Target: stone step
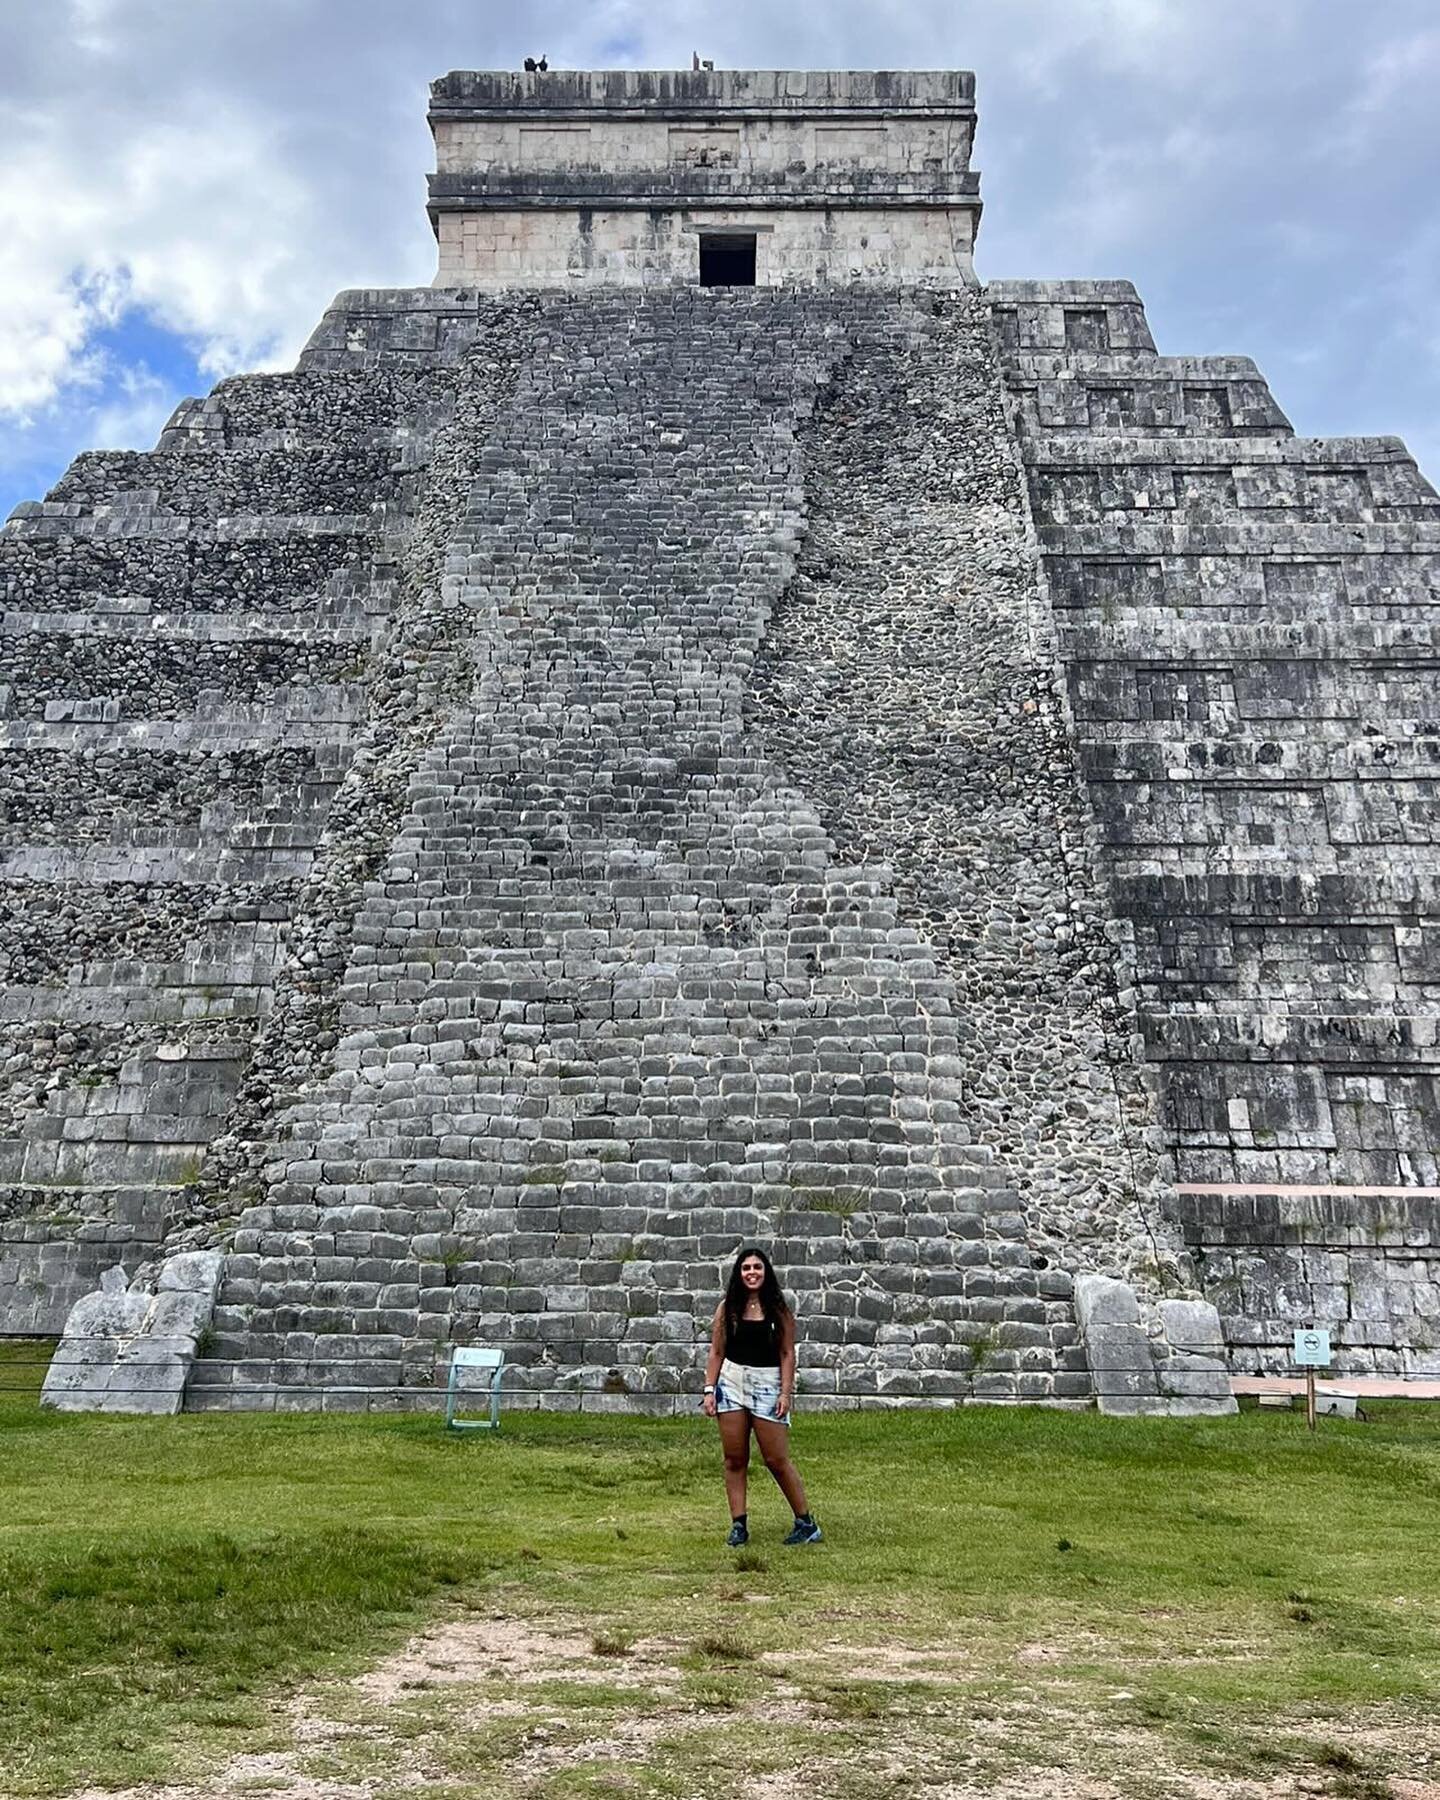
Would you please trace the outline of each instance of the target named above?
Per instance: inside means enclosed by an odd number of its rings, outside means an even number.
[[[1070,661],[1090,679],[1149,685],[1162,702],[1168,688],[1217,698],[1238,679],[1267,680],[1267,665],[1320,665],[1315,674],[1323,679],[1328,664],[1337,672],[1352,669],[1361,679],[1388,675],[1405,684],[1433,669],[1440,660],[1440,622],[1419,618],[1404,626],[1358,619],[1330,626],[1319,622],[1271,623],[1259,618],[1190,619],[1157,625],[1143,644],[1118,622],[1107,626],[1089,623],[1061,633]]]
[[[301,353],[298,375],[284,378],[296,384],[330,384],[340,396],[358,393],[364,399],[376,384],[411,382],[443,372],[474,348],[481,352],[503,331],[538,332],[555,296],[517,293],[498,300],[470,292],[428,289],[352,289],[339,294]],[[232,384],[223,384],[218,394],[226,396]]]
[[[313,757],[319,767],[341,767],[348,761],[355,734],[352,723],[266,716],[262,721],[250,716],[255,709],[240,709],[245,716],[233,717],[222,707],[204,720],[146,721],[87,720],[0,722],[0,752],[27,753],[42,759],[82,754],[103,768],[111,758],[118,763],[184,758],[199,765],[211,756],[226,757],[279,755],[292,748],[296,754]]]
[[[1351,783],[1383,782],[1387,787],[1385,798],[1393,800],[1401,784],[1440,776],[1440,730],[1421,738],[1407,735],[1409,721],[1372,719],[1367,723],[1374,736],[1359,735],[1351,721],[1326,719],[1315,722],[1308,733],[1293,720],[1246,721],[1251,730],[1233,729],[1224,736],[1199,736],[1190,743],[1160,733],[1173,730],[1173,724],[1156,720],[1152,738],[1137,738],[1135,723],[1096,724],[1096,736],[1085,748],[1080,759],[1087,781],[1106,784],[1167,783],[1180,787],[1198,780],[1213,788],[1230,780],[1248,785],[1268,778],[1334,787]]]
[[[1146,618],[1164,643],[1167,630],[1182,622],[1186,629],[1207,630],[1212,617],[1224,625],[1228,611],[1244,623],[1299,634],[1314,631],[1337,633],[1342,643],[1350,633],[1387,630],[1399,640],[1408,629],[1426,643],[1433,621],[1428,610],[1440,595],[1440,556],[1400,537],[1399,548],[1358,546],[1313,554],[1285,542],[1281,534],[1266,549],[1250,545],[1224,550],[1220,570],[1200,556],[1163,553],[1134,557],[1106,557],[1091,546],[1080,555],[1051,557],[1047,584],[1062,614],[1092,608],[1091,629],[1117,624],[1133,635],[1132,651],[1145,660],[1144,633]]]
[[[366,514],[378,502],[399,499],[403,454],[393,432],[378,437],[351,433],[348,440],[307,447],[286,444],[272,448],[238,447],[232,443],[180,451],[109,451],[81,453],[47,496],[47,504],[79,505],[84,513],[110,508],[127,513],[142,509],[174,512],[199,522],[238,514]]]
[[[276,513],[254,508],[230,513],[198,527],[189,516],[149,504],[91,510],[75,502],[21,502],[0,531],[0,547],[14,556],[24,545],[51,544],[64,546],[133,544],[142,549],[156,542],[196,542],[213,545],[335,538],[374,537],[378,525],[374,507],[352,515],[330,508],[308,513]]]
[[[1050,1372],[994,1366],[1015,1353],[1003,1352],[987,1358],[979,1374],[926,1368],[902,1352],[888,1368],[868,1348],[852,1370],[803,1372],[798,1382],[803,1408],[909,1404],[936,1405],[1031,1403],[1085,1405],[1094,1389],[1083,1358],[1073,1370]],[[407,1386],[397,1381],[404,1365],[365,1370],[371,1384],[358,1385],[353,1367],[308,1363],[236,1365],[230,1384],[207,1375],[208,1363],[197,1362],[184,1400],[187,1411],[433,1411],[444,1403],[441,1370],[417,1366]],[[533,1377],[518,1370],[506,1378],[504,1407],[508,1410],[543,1409],[666,1416],[692,1414],[697,1406],[695,1375],[663,1378],[618,1373],[603,1362],[571,1369],[539,1369]]]
[[[187,823],[174,816],[168,826],[155,819],[138,820],[119,810],[109,821],[87,820],[96,829],[78,832],[57,831],[46,835],[45,847],[74,849],[93,845],[147,851],[162,849],[313,849],[320,843],[334,784],[313,787],[294,796],[275,790],[269,815],[260,807],[248,809],[229,801],[201,806]],[[20,831],[0,839],[13,845],[34,846],[33,835]]]
[[[92,965],[78,964],[81,978],[50,985],[31,985],[7,981],[0,993],[0,1022],[47,1022],[72,1027],[99,1025],[120,1027],[200,1023],[218,1026],[252,1024],[269,1010],[270,986],[268,982],[217,979],[201,981],[146,979],[129,984],[85,980]],[[157,976],[175,965],[156,964]]]
[[[241,650],[253,643],[301,648],[328,646],[361,651],[377,642],[382,629],[379,617],[357,606],[347,612],[337,611],[325,618],[298,620],[266,613],[172,616],[145,600],[107,602],[88,612],[6,612],[0,615],[0,639],[70,638],[89,639],[112,646],[153,641],[162,645],[233,646]],[[30,642],[32,654],[41,648]]]
[[[90,522],[59,518],[13,520],[0,531],[0,601],[6,608],[50,612],[58,608],[91,610],[102,597],[145,598],[175,612],[295,612],[315,607],[329,583],[344,585],[358,570],[394,560],[395,548],[376,533],[369,521],[324,517],[293,521],[221,520],[213,537],[197,538],[187,520],[154,517],[144,528],[99,530]]]
[[[1002,355],[1008,362],[1020,353],[1108,352],[1114,354],[1155,355],[1155,348],[1140,297],[1129,282],[1033,282],[1005,281],[990,283],[984,291],[995,319]]]
[[[1037,532],[1044,554],[1105,559],[1222,556],[1338,558],[1359,555],[1440,555],[1440,520],[1416,519],[1392,524],[1319,520],[1280,523],[1250,518],[1241,522],[1198,524],[1144,518],[1097,525],[1041,525]]]
[[[155,1130],[168,1135],[153,1141],[107,1141],[86,1134],[82,1139],[28,1141],[21,1158],[0,1160],[0,1181],[22,1185],[38,1185],[53,1190],[75,1190],[78,1196],[103,1187],[164,1186],[182,1187],[198,1179],[206,1145],[213,1133],[202,1134],[184,1125],[157,1123]]]
[[[1146,844],[1137,849],[1118,847],[1106,856],[1110,876],[1118,891],[1134,888],[1146,880],[1161,875],[1187,880],[1201,880],[1213,873],[1281,881],[1292,873],[1299,845],[1280,843],[1219,846],[1198,837],[1182,845]],[[1377,844],[1383,841],[1330,843],[1312,810],[1298,808],[1314,834],[1302,849],[1310,871],[1317,879],[1364,875],[1374,866]],[[1423,880],[1431,874],[1434,864],[1433,845],[1426,843],[1410,845],[1385,845],[1386,860],[1397,876]],[[1263,823],[1272,823],[1282,815],[1277,807]]]
[[[1440,1009],[1431,998],[1428,1011],[1341,1011],[1344,1002],[1328,985],[1307,1003],[1283,994],[1252,993],[1248,985],[1207,978],[1202,991],[1188,1002],[1164,997],[1157,1010],[1141,1010],[1140,1021],[1149,1054],[1155,1061],[1193,1061],[1217,1057],[1230,1061],[1329,1065],[1365,1069],[1432,1069],[1440,1042]],[[1364,994],[1354,997],[1357,1009],[1371,998]],[[1224,999],[1227,984],[1236,990],[1235,999]]]
[[[1356,436],[1325,438],[1290,436],[1227,438],[1222,434],[1206,437],[1123,437],[1089,430],[1069,435],[1049,434],[1026,447],[1026,472],[1035,480],[1054,473],[1091,472],[1122,489],[1128,480],[1144,481],[1152,471],[1180,473],[1190,470],[1227,470],[1259,490],[1271,483],[1295,484],[1301,492],[1306,474],[1324,476],[1355,470],[1377,483],[1396,482],[1429,490],[1402,438],[1391,436]]]
[[[367,689],[363,683],[352,680],[308,684],[283,681],[249,699],[236,699],[219,687],[206,687],[186,697],[190,703],[186,712],[176,711],[169,720],[144,713],[127,722],[122,713],[122,700],[108,696],[44,701],[46,724],[111,725],[132,723],[131,742],[150,739],[150,727],[172,723],[198,726],[202,732],[213,726],[220,733],[250,731],[269,721],[273,730],[292,721],[313,730],[332,731],[336,725],[355,725],[367,716]],[[216,747],[224,748],[223,736]],[[87,749],[93,740],[85,739]]]
[[[1415,913],[1433,916],[1440,912],[1440,876],[1433,867],[1416,869],[1393,867],[1371,861],[1352,869],[1322,873],[1291,868],[1275,876],[1201,869],[1192,874],[1157,873],[1137,875],[1116,892],[1124,911],[1144,916],[1187,918],[1215,914],[1249,919],[1262,923],[1289,919],[1327,921],[1340,927],[1355,914],[1382,914],[1404,924]]]
[[[394,450],[403,462],[414,440],[423,442],[447,414],[455,383],[449,371],[432,367],[388,374],[326,371],[303,367],[290,373],[242,376],[223,381],[208,396],[182,401],[161,434],[156,453],[163,457],[206,457],[222,451],[243,462],[272,453],[325,457],[348,451],[361,456],[378,449]]]
[[[22,846],[0,851],[0,882],[27,882],[50,888],[84,884],[115,884],[178,887],[213,887],[278,884],[304,879],[313,860],[307,852],[233,849],[193,849],[162,845],[146,849],[98,844],[82,846]]]
[[[59,1335],[74,1304],[98,1287],[102,1273],[123,1259],[132,1267],[158,1251],[175,1209],[175,1190],[166,1187],[94,1188],[63,1190],[47,1187],[7,1192],[8,1216],[0,1220],[0,1291],[5,1294],[6,1329],[18,1335]]]
[[[0,961],[6,980],[18,986],[64,984],[71,977],[84,986],[86,962],[100,958],[166,962],[182,957],[206,924],[282,921],[292,916],[314,856],[309,851],[151,850],[89,845],[82,848],[38,847],[0,852]]]
[[[1408,480],[1377,481],[1367,472],[1353,469],[1322,474],[1310,472],[1283,487],[1277,481],[1252,479],[1249,472],[1135,469],[1078,472],[1041,472],[1031,484],[1051,528],[1099,524],[1109,529],[1128,528],[1138,523],[1242,529],[1255,522],[1298,527],[1316,524],[1394,523],[1435,518],[1440,512],[1440,500],[1411,465]]]
[[[1253,364],[1243,358],[1133,358],[1077,355],[1063,358],[1021,357],[1007,370],[1021,441],[1042,440],[1053,432],[1069,436],[1083,429],[1122,439],[1170,435],[1230,438],[1290,436],[1291,426]]]
[[[355,679],[364,665],[364,652],[351,645],[307,642],[295,637],[224,643],[192,643],[47,634],[42,661],[24,639],[0,638],[0,689],[8,719],[45,718],[58,722],[74,715],[75,707],[100,708],[109,720],[202,717],[209,711],[276,702],[293,710],[298,696],[313,695],[318,718],[359,716],[364,712],[365,690]]]

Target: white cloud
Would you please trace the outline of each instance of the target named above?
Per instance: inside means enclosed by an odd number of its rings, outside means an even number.
[[[143,308],[160,324],[202,345],[204,366],[217,373],[295,351],[299,302],[310,303],[304,246],[319,232],[318,197],[300,170],[287,165],[255,120],[233,104],[206,104],[202,118],[137,119],[123,137],[109,143],[92,136],[89,154],[76,155],[70,122],[55,118],[11,148],[0,169],[0,408],[23,413],[44,404],[75,374],[89,338],[129,307]]]
[[[1361,82],[1346,104],[1345,112],[1352,122],[1387,113],[1407,91],[1418,92],[1429,103],[1433,95],[1433,82],[1440,69],[1440,28],[1430,27],[1401,35],[1387,42],[1367,60]]]

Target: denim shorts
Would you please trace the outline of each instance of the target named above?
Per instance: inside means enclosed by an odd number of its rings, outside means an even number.
[[[789,1416],[779,1417],[776,1410],[780,1392],[780,1372],[778,1367],[744,1365],[726,1359],[722,1364],[717,1381],[715,1400],[717,1413],[745,1410],[761,1420],[789,1426]]]

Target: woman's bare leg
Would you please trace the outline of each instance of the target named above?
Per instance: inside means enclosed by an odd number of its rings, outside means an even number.
[[[803,1483],[789,1453],[789,1427],[756,1417],[753,1421],[754,1433],[769,1471],[776,1481],[797,1517],[808,1512]]]
[[[732,1519],[745,1514],[747,1509],[747,1479],[751,1417],[748,1411],[741,1409],[718,1414],[724,1464],[724,1481]]]

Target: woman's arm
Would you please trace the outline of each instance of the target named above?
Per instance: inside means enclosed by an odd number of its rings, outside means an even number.
[[[786,1313],[781,1328],[780,1363],[780,1393],[776,1410],[779,1417],[786,1417],[792,1407],[796,1370],[796,1326],[793,1313]]]
[[[725,1332],[724,1303],[717,1306],[712,1323],[711,1339],[706,1363],[705,1386],[702,1407],[707,1416],[713,1416],[715,1412],[715,1390],[725,1351]]]

